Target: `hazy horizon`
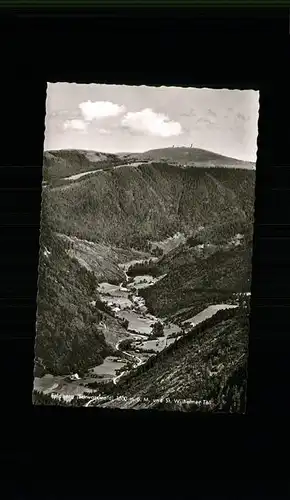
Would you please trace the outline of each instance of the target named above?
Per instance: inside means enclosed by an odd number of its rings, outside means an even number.
[[[135,86],[119,85],[60,83],[48,83],[47,90],[44,151],[75,149],[117,154],[124,153],[141,153],[154,149],[160,149],[174,147],[190,147],[205,150],[231,158],[256,163],[258,127],[259,92],[252,90],[237,90],[198,88]]]

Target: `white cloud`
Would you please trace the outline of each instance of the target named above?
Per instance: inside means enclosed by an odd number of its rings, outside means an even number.
[[[86,131],[87,125],[83,120],[75,119],[71,119],[73,120],[66,120],[63,125],[64,130],[70,129],[75,130],[82,131]]]
[[[109,117],[113,117],[125,112],[126,108],[122,105],[115,104],[109,101],[97,101],[93,102],[89,100],[79,104],[79,107],[82,113],[85,120],[90,121],[95,119],[99,119]]]
[[[159,113],[155,113],[151,108],[147,108],[137,112],[128,112],[125,116],[122,121],[122,125],[131,129],[138,132],[144,133],[155,136],[164,137],[176,136],[182,134],[182,128],[179,122],[171,121],[169,119],[165,114]]]

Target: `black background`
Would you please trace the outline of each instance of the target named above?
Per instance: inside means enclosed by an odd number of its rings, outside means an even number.
[[[69,499],[73,497],[77,482],[81,484],[80,497],[88,487],[94,495],[115,493],[119,496],[154,495],[163,491],[165,486],[153,486],[150,481],[156,480],[170,487],[172,480],[183,480],[183,488],[191,478],[200,481],[190,485],[191,491],[213,484],[212,490],[235,496],[249,487],[247,479],[272,479],[277,472],[287,479],[287,454],[290,398],[289,371],[290,300],[289,285],[290,248],[289,229],[289,161],[288,10],[284,9],[184,10],[143,10],[139,9],[85,12],[75,11],[74,15],[22,11],[1,12],[1,90],[0,219],[0,280],[1,428],[2,471],[7,479],[11,476],[14,486],[33,479],[32,489],[41,499],[59,493],[62,480]],[[260,102],[253,265],[252,300],[247,415],[196,415],[73,408],[32,407],[31,396],[33,381],[33,349],[35,326],[39,229],[46,87],[46,81],[66,81],[70,82],[191,86],[221,88],[255,89],[260,91]]]

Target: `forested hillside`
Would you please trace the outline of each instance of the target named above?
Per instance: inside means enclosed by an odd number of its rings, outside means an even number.
[[[212,228],[208,231],[214,235],[208,240],[214,242],[207,245],[195,243],[194,247],[191,239],[189,244],[182,245],[163,257],[154,266],[160,275],[167,274],[163,279],[157,282],[152,286],[140,291],[140,293],[145,299],[150,311],[159,316],[173,315],[181,309],[191,307],[188,313],[188,317],[198,313],[200,308],[211,304],[227,301],[234,293],[250,291],[251,281],[252,255],[252,235],[251,226],[247,225],[243,227],[239,226],[242,231],[240,240],[231,240],[229,230],[223,237],[221,231],[214,232]],[[232,232],[235,233],[236,227]]]
[[[241,307],[236,310],[221,311],[213,317],[197,326],[184,337],[138,368],[121,383],[113,400],[105,404],[106,407],[116,407],[138,409],[146,408],[189,411],[201,409],[205,411],[244,411],[245,405],[246,377],[246,366],[248,339],[248,320],[247,311]]]
[[[253,216],[253,207],[255,171],[220,168],[189,168],[185,170],[173,165],[152,163],[136,167],[131,166],[100,172],[73,184],[68,187],[45,190],[44,202],[48,209],[48,216],[51,224],[57,232],[105,244],[140,250],[148,250],[148,240],[153,241],[161,240],[178,232],[182,232],[188,235],[193,234],[199,226],[210,226],[225,221],[245,221]]]
[[[60,179],[91,170],[108,167],[121,163],[117,155],[106,153],[100,153],[92,151],[74,150],[67,149],[69,150],[45,151],[43,157],[43,179],[44,181],[52,184]]]
[[[46,372],[57,375],[76,372],[81,373],[91,366],[100,364],[106,356],[115,352],[114,346],[115,335],[119,338],[126,334],[125,330],[116,319],[109,316],[104,305],[100,302],[97,290],[98,282],[96,275],[71,254],[70,242],[56,235],[51,229],[46,216],[46,209],[44,205],[42,215],[42,223],[40,245],[38,295],[37,330],[35,349],[36,367],[36,374],[40,375]],[[101,325],[103,319],[109,326],[105,331]]]

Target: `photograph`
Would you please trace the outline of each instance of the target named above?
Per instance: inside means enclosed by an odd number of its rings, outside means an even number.
[[[43,163],[34,372],[33,405],[100,408],[127,410],[222,413],[246,413],[248,347],[250,332],[252,259],[255,206],[255,190],[259,105],[259,90],[243,89],[116,85],[60,82],[47,84]]]

